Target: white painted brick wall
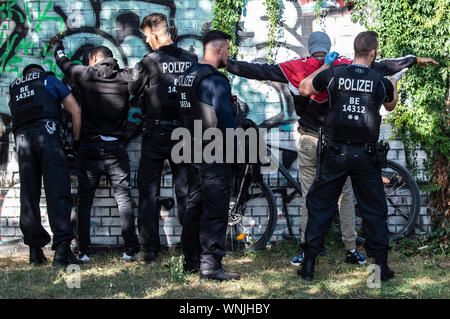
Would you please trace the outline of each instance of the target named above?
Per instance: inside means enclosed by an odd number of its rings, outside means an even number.
[[[123,240],[121,236],[120,220],[116,202],[106,180],[102,179],[98,188],[91,215],[91,240],[94,245],[123,245]],[[264,58],[266,49],[258,49],[265,40],[265,23],[257,12],[264,12],[262,1],[248,0],[246,16],[241,17],[241,23],[244,28],[241,34],[240,59],[247,61]],[[278,92],[264,83],[240,79],[239,85],[235,85],[237,79],[233,79],[233,91],[249,104],[254,114],[261,115],[261,119],[267,118],[268,109],[275,115],[279,112]],[[179,35],[190,33],[199,35],[204,24],[211,20],[212,2],[208,0],[192,1],[176,1],[175,20]],[[326,30],[332,40],[332,49],[344,55],[352,57],[352,38],[362,30],[361,26],[351,23],[349,15],[344,11],[329,15],[326,20]],[[4,200],[0,202],[0,240],[7,241],[22,237],[19,226],[20,205],[18,184],[14,184],[3,194]],[[291,44],[295,49],[279,48],[276,62],[282,62],[300,55],[307,55],[306,42],[309,34],[320,29],[318,21],[310,17],[303,17],[298,29],[292,34],[284,30],[285,38],[280,40]],[[115,26],[106,18],[109,14],[114,15],[116,10],[131,10],[141,18],[154,10],[170,13],[169,8],[140,1],[109,1],[102,4],[103,11],[101,16],[102,30],[115,34]],[[181,230],[175,208],[168,211],[162,211],[160,221],[161,243],[175,246],[180,241]],[[140,158],[140,149],[141,137],[136,137],[128,146],[131,170],[132,198],[138,204],[138,191],[136,187],[136,176]],[[8,181],[18,181],[18,166],[13,148],[14,140],[10,133],[7,169]],[[299,236],[301,199],[296,197],[288,206],[288,213],[291,217],[292,231]],[[280,145],[296,148],[299,135],[294,124],[292,131],[280,131]],[[402,142],[397,140],[390,141],[391,150],[387,156],[405,166],[405,158]],[[81,24],[95,20],[95,15],[88,0],[76,1],[80,4]],[[285,25],[292,26],[298,19],[294,2],[283,1],[285,9],[284,15]],[[278,197],[278,217],[277,234],[272,237],[277,240],[281,239],[283,234],[287,234],[286,221],[281,210],[281,201]],[[174,197],[171,174],[166,176],[162,183],[161,196]],[[431,222],[425,207],[427,203],[426,196],[422,194],[421,202],[420,221],[427,228]],[[37,35],[45,41],[58,30],[56,23],[49,22],[45,25],[46,33]],[[187,49],[191,44],[201,58],[201,44],[198,40],[188,39],[180,43]],[[41,206],[44,226],[49,230],[45,206],[45,194],[42,189]],[[0,75],[0,87],[3,97],[8,97],[7,84],[13,75],[3,81]],[[385,140],[391,136],[392,130],[388,125],[384,125],[380,137]],[[275,174],[270,176],[270,184],[275,187],[279,183],[286,185],[284,181]],[[72,39],[85,42],[85,35],[74,35]],[[76,41],[67,42],[68,49],[76,48]],[[73,178],[72,192],[76,194],[76,178]],[[129,45],[123,48],[132,52],[137,46]],[[426,155],[420,150],[417,157],[420,161]],[[57,3],[65,7],[70,1],[59,1]],[[293,169],[296,176],[297,163],[293,163]],[[43,60],[29,60],[37,64]],[[141,56],[133,57],[137,62]],[[261,210],[255,209],[255,216]],[[7,105],[6,101],[0,105]],[[23,56],[26,60],[30,57]]]

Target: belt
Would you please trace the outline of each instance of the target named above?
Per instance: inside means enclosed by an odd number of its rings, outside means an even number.
[[[147,122],[148,123],[152,125],[158,126],[162,125],[171,126],[181,126],[184,124],[180,121],[178,120],[166,120],[152,119],[148,119]]]

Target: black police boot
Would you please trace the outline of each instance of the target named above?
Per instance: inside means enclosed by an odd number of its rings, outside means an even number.
[[[234,280],[238,280],[240,279],[240,275],[236,273],[232,273],[225,271],[221,268],[214,270],[200,270],[200,280],[207,279],[209,279],[221,281]]]
[[[55,266],[67,266],[71,264],[83,264],[83,261],[75,257],[70,247],[70,242],[61,242],[56,248],[54,258],[52,265]]]
[[[312,281],[314,278],[314,269],[316,260],[316,256],[312,255],[309,255],[305,253],[302,265],[302,268],[297,271],[297,274],[301,276],[304,280],[308,281]]]
[[[393,278],[394,276],[394,271],[388,266],[387,261],[388,257],[387,253],[385,254],[378,255],[374,257],[375,261],[375,265],[376,263],[380,268],[380,272],[381,272],[380,276],[381,281],[386,281]]]
[[[30,265],[35,266],[37,266],[47,262],[47,258],[45,256],[41,247],[31,247],[30,245],[29,250],[29,257]]]
[[[188,261],[183,264],[183,269],[185,273],[198,273],[200,268],[200,266],[199,262],[192,262]]]

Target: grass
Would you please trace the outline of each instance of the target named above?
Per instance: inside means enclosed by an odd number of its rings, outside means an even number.
[[[371,289],[365,284],[369,274],[366,266],[348,265],[344,263],[345,249],[337,244],[328,248],[326,256],[319,258],[316,268],[316,279],[311,283],[303,281],[296,273],[297,268],[290,265],[289,260],[299,251],[296,244],[281,242],[269,250],[247,253],[228,254],[223,260],[224,268],[242,275],[242,280],[222,283],[211,281],[199,282],[197,274],[184,274],[181,267],[182,255],[180,251],[171,251],[160,254],[157,264],[144,265],[122,261],[120,253],[111,253],[104,255],[94,255],[90,264],[81,265],[81,288],[68,289],[66,281],[71,278],[65,269],[52,268],[51,263],[38,267],[28,266],[28,255],[0,256],[0,298],[165,298],[287,298],[363,298],[450,298],[450,263],[448,258],[443,255],[418,255],[406,257],[401,249],[391,250],[390,257],[390,265],[396,272],[394,280],[382,284],[380,289]]]

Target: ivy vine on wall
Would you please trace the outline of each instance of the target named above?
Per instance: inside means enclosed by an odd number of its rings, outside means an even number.
[[[232,39],[230,48],[230,52],[233,57],[238,51],[236,44],[236,38],[237,28],[240,18],[242,11],[243,4],[243,0],[216,0],[214,4],[214,16],[212,22],[212,29],[219,30],[228,34],[232,36]]]
[[[232,56],[236,55],[238,53],[238,49],[236,45],[236,41],[238,25],[244,4],[244,0],[214,0],[214,15],[212,23],[212,29],[220,30],[232,36],[230,51]],[[266,8],[266,15],[268,19],[267,42],[267,46],[268,52],[266,56],[270,62],[276,55],[277,40],[282,36],[282,31],[281,27],[282,23],[282,15],[281,0],[264,0],[264,4]]]
[[[267,32],[268,37],[267,44],[268,52],[266,56],[269,61],[273,63],[273,59],[276,55],[276,50],[278,39],[282,37],[282,12],[279,0],[263,0],[266,7],[266,15],[268,18],[268,34]]]

